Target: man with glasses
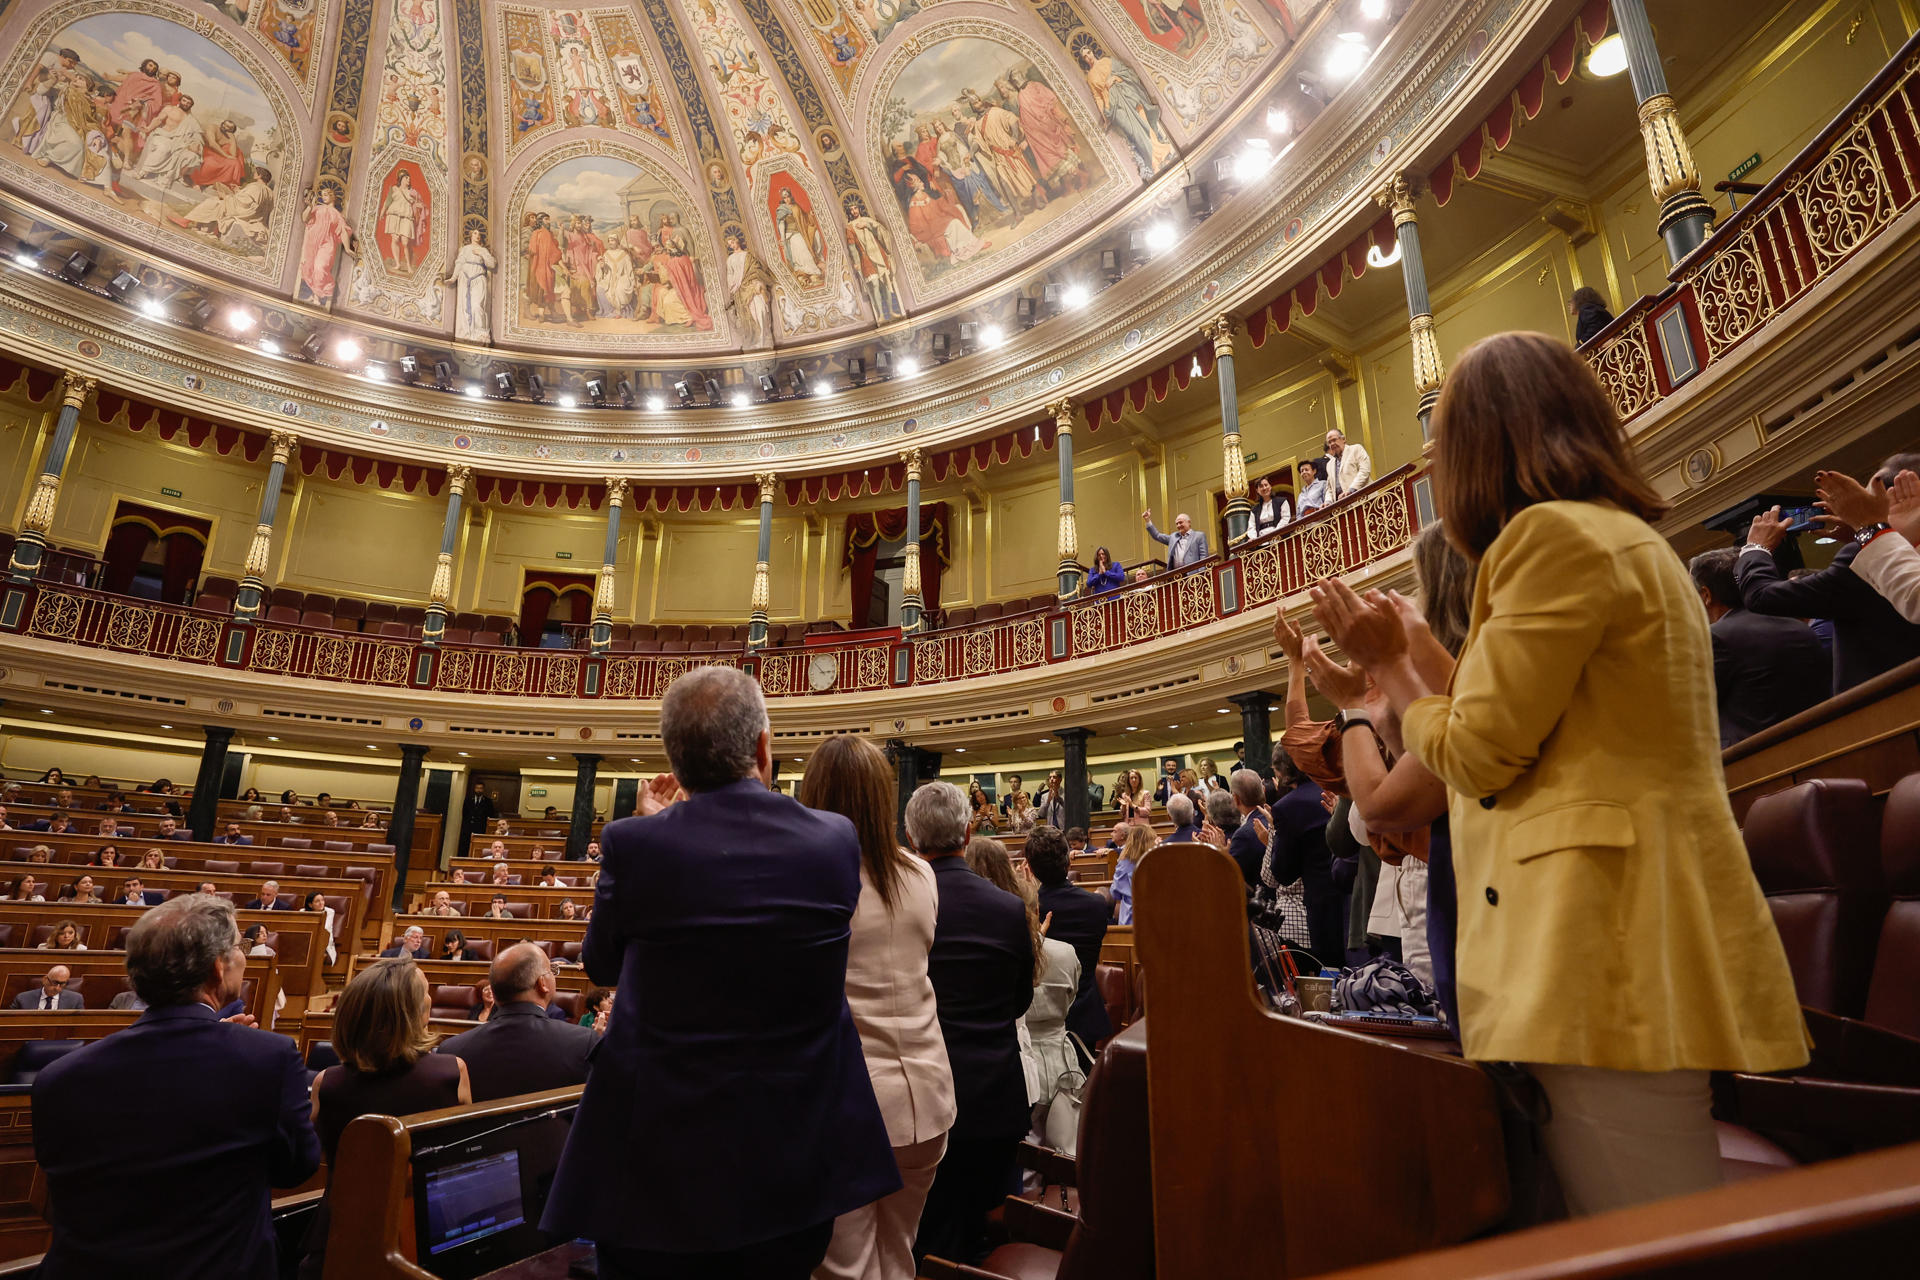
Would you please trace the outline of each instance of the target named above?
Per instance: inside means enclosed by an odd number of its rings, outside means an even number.
[[[82,1008],[82,1000],[78,993],[68,989],[71,978],[70,970],[64,964],[51,967],[43,977],[40,990],[23,992],[17,997],[13,1007],[20,1010],[75,1010]]]

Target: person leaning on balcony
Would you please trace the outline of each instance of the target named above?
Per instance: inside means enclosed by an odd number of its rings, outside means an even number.
[[[1168,547],[1167,566],[1170,571],[1203,561],[1208,558],[1210,551],[1206,532],[1194,530],[1190,516],[1185,513],[1176,514],[1173,534],[1164,534],[1153,525],[1151,510],[1143,511],[1143,519],[1150,537]]]
[[[1093,562],[1089,569],[1086,584],[1086,591],[1089,595],[1119,588],[1125,583],[1125,572],[1123,568],[1115,564],[1107,547],[1101,546],[1096,549]]]
[[[1340,430],[1336,428],[1328,431],[1324,440],[1329,464],[1327,477],[1328,501],[1335,501],[1348,497],[1366,487],[1372,479],[1371,461],[1366,449],[1361,445],[1348,443]]]
[[[1451,372],[1433,418],[1435,502],[1448,540],[1479,566],[1468,637],[1449,681],[1444,651],[1409,601],[1328,581],[1312,589],[1316,615],[1345,655],[1365,668],[1399,719],[1406,749],[1447,786],[1459,913],[1455,971],[1464,1056],[1520,1064],[1543,1089],[1551,1109],[1541,1136],[1573,1214],[1585,1215],[1719,1185],[1722,1175],[1708,1080],[1711,1070],[1772,1072],[1806,1064],[1809,1044],[1787,959],[1730,808],[1720,756],[1708,622],[1681,562],[1649,521],[1668,509],[1642,475],[1610,402],[1589,365],[1565,344],[1538,334],[1504,333],[1469,347]],[[1342,731],[1369,721],[1362,709],[1341,712]]]
[[[1575,290],[1569,299],[1568,312],[1576,321],[1575,344],[1583,346],[1613,322],[1614,316],[1597,290],[1591,287],[1584,286]]]
[[[1292,520],[1291,507],[1287,498],[1276,493],[1271,477],[1262,475],[1255,480],[1252,487],[1252,513],[1243,541],[1250,542],[1275,532]]]
[[[1920,542],[1920,477],[1914,470],[1902,468],[1889,486],[1877,475],[1870,488],[1841,473],[1821,472],[1816,475],[1817,491],[1829,515],[1820,519],[1852,529],[1862,545],[1848,567],[1890,603],[1905,621],[1920,624],[1920,550],[1915,544]]]
[[[1311,512],[1328,506],[1329,499],[1326,482],[1321,475],[1321,460],[1302,460],[1298,465],[1298,516],[1304,517]]]

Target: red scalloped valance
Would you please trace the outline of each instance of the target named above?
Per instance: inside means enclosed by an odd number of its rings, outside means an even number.
[[[908,508],[901,507],[881,511],[855,513],[847,518],[842,565],[844,573],[853,566],[857,553],[875,545],[881,541],[903,538],[907,528]],[[933,550],[942,566],[950,567],[952,562],[947,539],[947,503],[923,503],[921,510],[922,525],[920,540],[923,544],[931,541]]]

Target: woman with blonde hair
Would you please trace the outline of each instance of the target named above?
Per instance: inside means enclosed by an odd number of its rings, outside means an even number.
[[[1455,664],[1407,600],[1327,582],[1312,589],[1316,614],[1334,642],[1378,684],[1411,754],[1447,786],[1458,892],[1457,996],[1465,1057],[1522,1064],[1551,1104],[1542,1137],[1572,1212],[1580,1216],[1718,1185],[1722,1176],[1709,1092],[1710,1071],[1775,1072],[1806,1064],[1808,1043],[1786,957],[1733,816],[1722,771],[1709,630],[1692,582],[1667,540],[1649,524],[1668,508],[1645,478],[1594,370],[1565,344],[1538,334],[1506,333],[1470,346],[1451,371],[1434,416],[1433,493],[1448,541],[1478,567],[1467,640]],[[1341,729],[1353,732],[1368,717],[1350,708]]]
[[[436,1037],[429,1031],[430,995],[425,973],[410,958],[381,959],[354,975],[335,1005],[332,1043],[342,1062],[319,1073],[311,1087],[313,1119],[328,1166],[332,1167],[340,1138],[351,1119],[370,1114],[403,1116],[472,1102],[466,1062],[455,1056],[432,1053]],[[302,1280],[317,1280],[323,1274],[330,1210],[326,1197],[305,1240],[307,1252],[299,1270]]]
[[[38,949],[61,950],[88,950],[86,944],[81,940],[77,923],[71,919],[61,919],[54,924],[47,940],[37,945]]]
[[[1132,880],[1138,862],[1157,842],[1151,827],[1136,825],[1130,827],[1116,864],[1110,894],[1117,907],[1116,923],[1123,925],[1133,924]]]
[[[137,869],[144,870],[165,870],[163,851],[157,848],[150,848],[143,855]]]
[[[916,1230],[957,1112],[953,1080],[927,963],[937,924],[938,893],[934,871],[926,862],[901,848],[895,836],[896,774],[881,751],[865,738],[844,734],[827,739],[808,761],[797,799],[809,808],[841,814],[852,823],[861,849],[860,893],[851,922],[846,969],[846,996],[903,1184],[888,1197],[836,1218],[827,1254],[813,1274],[823,1280],[911,1280],[916,1271],[912,1250]]]
[[[971,817],[972,831],[992,834],[997,832],[997,812],[992,800],[986,795],[977,778],[969,780],[967,793]]]
[[[1141,772],[1137,769],[1129,769],[1126,773],[1126,792],[1117,807],[1125,820],[1139,824],[1150,823],[1153,803],[1151,790],[1145,785]]]

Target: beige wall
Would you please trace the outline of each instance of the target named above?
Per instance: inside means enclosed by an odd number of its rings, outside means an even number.
[[[284,543],[280,584],[326,593],[418,604],[426,601],[444,523],[444,499],[362,486],[305,479],[276,537]]]

